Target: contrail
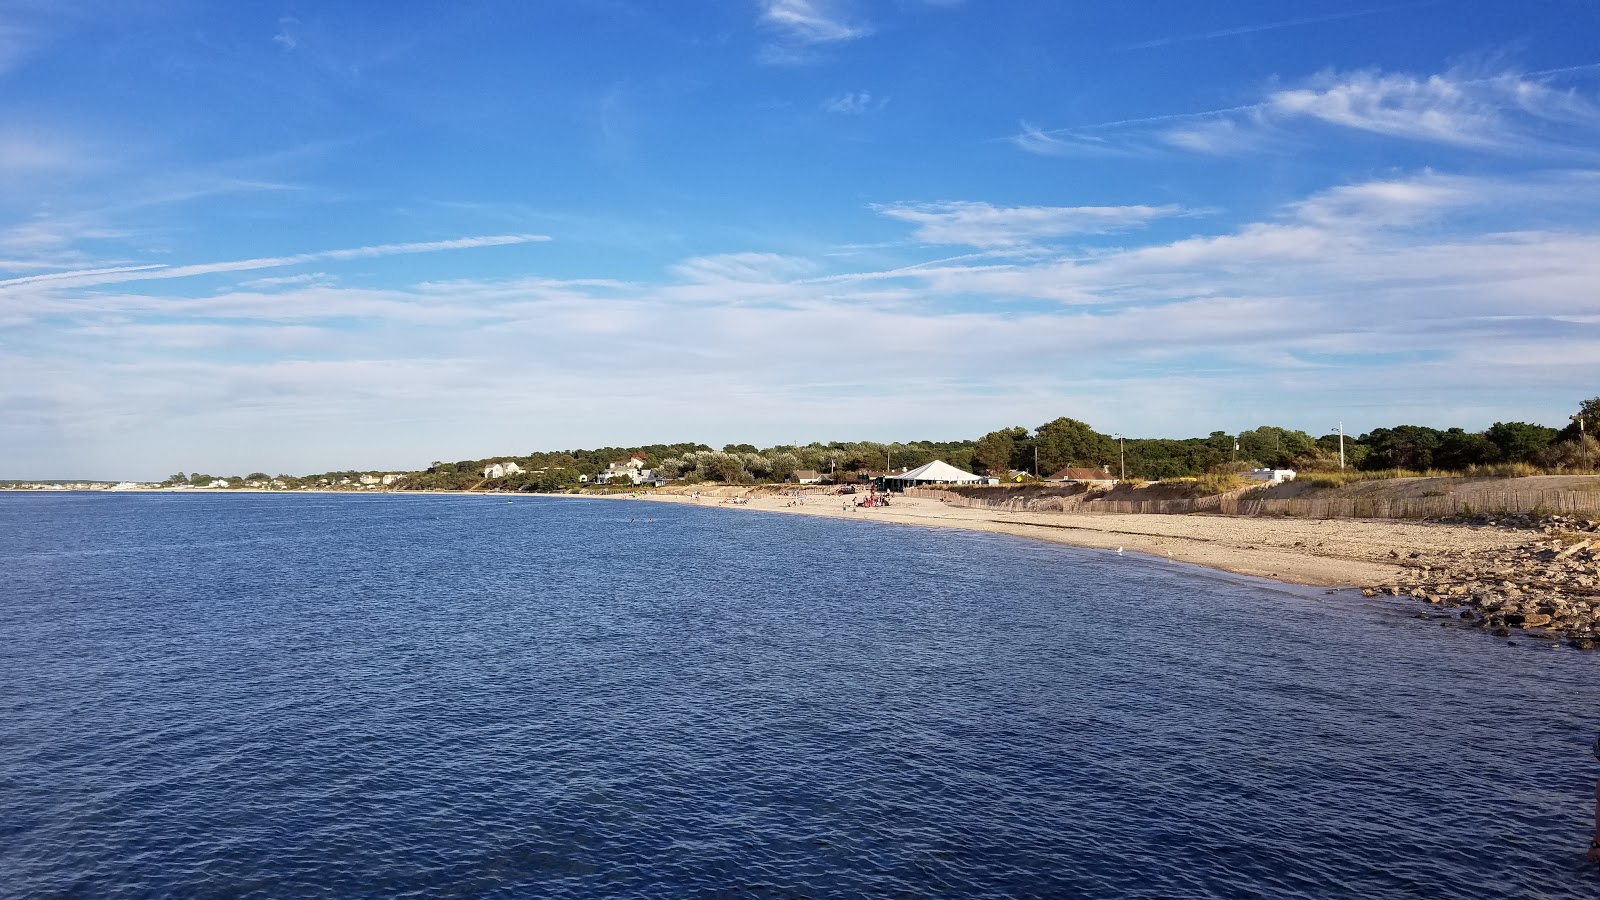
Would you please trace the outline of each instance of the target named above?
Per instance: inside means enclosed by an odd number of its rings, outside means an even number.
[[[1249,34],[1266,31],[1374,15],[1435,4],[1438,0],[1427,0],[1421,2],[1314,16],[1268,23],[1249,25],[1192,34],[1160,38],[1112,48],[1116,51],[1125,51],[1156,48],[1176,44]]]

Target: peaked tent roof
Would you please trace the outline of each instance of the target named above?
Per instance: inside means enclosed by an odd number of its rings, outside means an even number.
[[[979,482],[984,479],[971,473],[963,471],[940,460],[936,460],[909,471],[885,476],[887,480],[936,482],[943,483],[966,483]]]

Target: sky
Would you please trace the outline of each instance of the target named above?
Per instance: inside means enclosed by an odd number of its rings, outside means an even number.
[[[160,478],[178,470],[226,474],[423,468],[431,462],[610,444],[952,439],[1069,416],[1129,437],[1186,437],[1272,424],[1322,434],[1404,424],[1481,429],[1498,420],[1560,424],[1600,388],[1600,9],[1593,0],[1424,0],[1406,3],[1255,0],[680,0],[201,2],[197,0],[0,0],[0,478]]]

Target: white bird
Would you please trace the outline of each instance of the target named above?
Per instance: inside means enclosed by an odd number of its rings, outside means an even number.
[[[1118,554],[1122,554],[1124,549],[1123,547],[1119,546],[1116,550],[1117,555]]]

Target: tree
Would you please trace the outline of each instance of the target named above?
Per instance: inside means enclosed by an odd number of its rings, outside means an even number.
[[[974,463],[988,474],[998,477],[1005,477],[1011,467],[1018,441],[1027,437],[1027,429],[1018,426],[991,432],[980,438],[973,454]]]
[[[1443,433],[1435,429],[1424,426],[1401,425],[1393,428],[1380,428],[1361,436],[1360,440],[1368,449],[1368,454],[1361,464],[1361,469],[1368,471],[1398,468],[1419,471],[1424,471],[1434,467],[1434,453],[1440,445]]]
[[[1491,440],[1482,434],[1469,433],[1460,428],[1450,428],[1440,436],[1439,445],[1433,455],[1433,465],[1438,468],[1455,471],[1461,471],[1473,466],[1493,463],[1502,456],[1501,452]]]
[[[1253,460],[1272,468],[1288,468],[1295,457],[1307,455],[1316,449],[1316,441],[1303,431],[1285,429],[1272,426],[1263,426],[1241,433],[1238,438],[1241,459]]]
[[[1559,433],[1557,429],[1541,425],[1519,422],[1495,422],[1482,436],[1497,449],[1499,458],[1508,462],[1530,462],[1553,444]]]
[[[1037,447],[1039,475],[1043,477],[1067,466],[1099,467],[1107,464],[1118,455],[1115,442],[1108,436],[1096,432],[1086,423],[1066,417],[1061,417],[1036,428],[1035,442]]]

